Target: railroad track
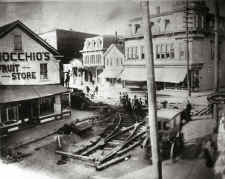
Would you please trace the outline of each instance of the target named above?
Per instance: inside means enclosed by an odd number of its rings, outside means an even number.
[[[130,151],[141,144],[143,142],[145,134],[145,130],[144,121],[137,123],[135,121],[132,117],[126,114],[116,111],[112,116],[113,120],[112,124],[105,129],[100,136],[89,142],[89,145],[85,145],[78,148],[76,150],[69,154],[65,152],[61,151],[56,151],[57,154],[66,156],[74,158],[88,162],[92,166],[96,168],[96,170],[101,170],[121,161],[128,159],[130,156]]]

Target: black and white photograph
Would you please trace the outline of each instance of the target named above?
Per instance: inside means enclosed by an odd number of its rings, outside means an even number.
[[[31,179],[225,179],[225,0],[220,0],[0,0],[0,164],[1,178]]]

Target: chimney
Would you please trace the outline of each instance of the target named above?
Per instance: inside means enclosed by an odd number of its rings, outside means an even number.
[[[115,35],[115,42],[117,45],[118,41],[118,35],[116,30]]]

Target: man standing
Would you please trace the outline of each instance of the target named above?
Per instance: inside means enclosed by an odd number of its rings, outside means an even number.
[[[66,75],[65,84],[66,88],[69,88],[70,75],[70,71],[69,69],[67,73],[66,71]]]

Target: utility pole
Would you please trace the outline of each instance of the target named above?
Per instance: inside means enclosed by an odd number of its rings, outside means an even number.
[[[156,103],[156,96],[155,79],[154,72],[153,49],[152,34],[151,29],[150,18],[149,1],[146,0],[141,2],[143,14],[143,25],[144,39],[146,59],[147,80],[148,96],[148,102],[149,100],[148,109],[148,129],[147,134],[150,139],[151,143],[152,159],[154,170],[155,178],[153,179],[162,179],[162,166],[160,157],[159,153],[158,134],[157,118]]]
[[[189,4],[188,0],[186,0],[186,7],[185,18],[186,38],[186,54],[187,70],[187,83],[188,95],[190,98],[191,94],[191,83],[190,76],[191,78],[190,73],[190,67],[189,52],[189,25],[188,27],[189,23]]]
[[[214,50],[214,88],[215,92],[218,92],[219,90],[219,31],[219,9],[218,0],[214,0],[215,14],[215,19],[214,36],[215,40],[214,45],[215,43]],[[218,121],[218,104],[215,103],[213,106],[213,116],[217,123],[217,129],[219,124]]]

